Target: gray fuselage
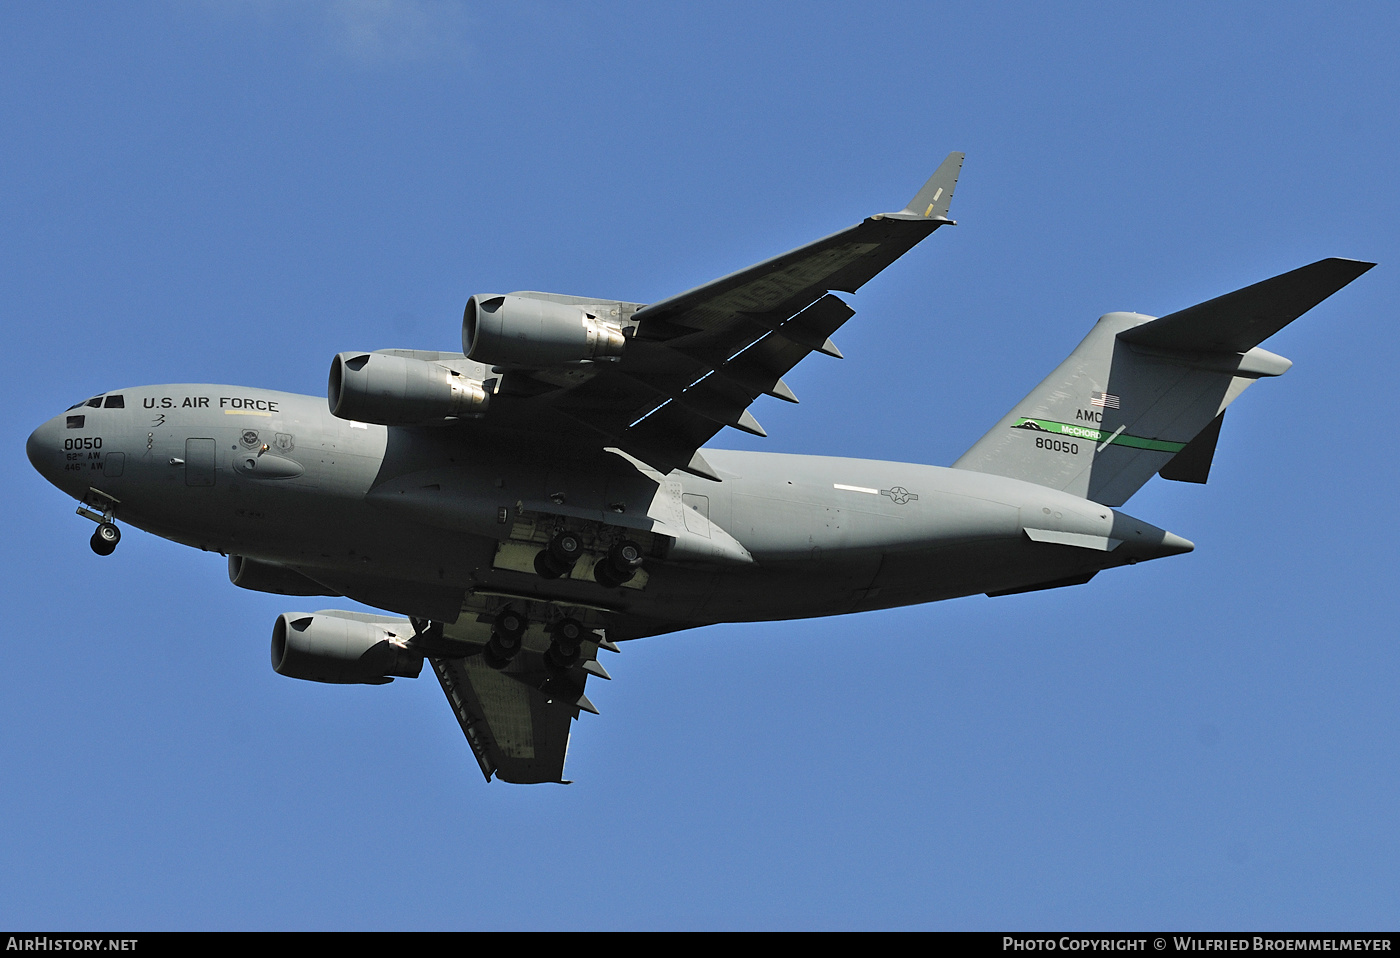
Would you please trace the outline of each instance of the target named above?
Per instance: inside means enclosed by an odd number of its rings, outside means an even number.
[[[51,483],[80,500],[93,488],[116,502],[115,519],[177,542],[290,570],[323,588],[392,611],[453,622],[475,594],[500,595],[621,613],[630,623],[616,639],[711,623],[822,616],[1082,581],[1101,569],[1190,550],[1190,542],[1099,504],[1032,483],[964,470],[893,462],[706,449],[721,483],[677,472],[664,476],[612,451],[565,462],[543,449],[536,456],[475,441],[472,432],[448,427],[402,429],[333,418],[324,398],[234,386],[166,385],[112,391],[103,406],[80,405],[42,425],[28,440],[28,458]],[[609,589],[584,576],[542,579],[510,554],[530,552],[530,529],[573,523],[601,543],[616,535],[650,537],[643,583]]]

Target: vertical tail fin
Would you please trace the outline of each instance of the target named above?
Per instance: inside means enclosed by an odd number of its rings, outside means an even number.
[[[1158,319],[1140,314],[1120,312],[1105,314],[1072,354],[990,431],[954,463],[954,467],[1027,480],[1113,506],[1121,505],[1156,473],[1183,481],[1205,482],[1225,408],[1259,377],[1282,375],[1292,363],[1259,347],[1259,343],[1375,265],[1332,257]]]

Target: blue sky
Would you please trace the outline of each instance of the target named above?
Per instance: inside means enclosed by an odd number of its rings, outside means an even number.
[[[1396,334],[1400,11],[1392,4],[607,4],[231,2],[0,5],[0,316],[6,329],[0,556],[9,625],[0,695],[0,923],[10,928],[1288,928],[1394,928],[1400,909],[1400,653],[1396,623]],[[73,402],[106,389],[161,382],[234,383],[319,394],[336,351],[387,346],[458,349],[461,308],[469,294],[529,288],[651,302],[904,203],[950,149],[968,153],[947,228],[851,297],[858,316],[836,337],[846,360],[812,357],[788,378],[802,405],[763,400],[754,410],[771,437],[720,436],[738,447],[949,464],[1064,356],[1104,311],[1166,313],[1332,254],[1381,265],[1265,344],[1297,364],[1232,406],[1208,487],[1153,481],[1125,509],[1197,542],[1195,553],[1104,574],[1075,589],[803,622],[715,627],[626,645],[574,732],[567,788],[485,785],[432,678],[375,688],[328,687],[281,678],[267,664],[271,623],[297,603],[231,587],[222,560],[131,530],[108,560],[88,551],[89,524],[23,458],[28,431]]]

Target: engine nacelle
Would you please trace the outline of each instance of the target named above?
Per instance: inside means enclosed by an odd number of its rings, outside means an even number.
[[[473,296],[468,300],[463,319],[463,351],[471,359],[492,366],[536,368],[617,357],[622,354],[625,342],[621,327],[601,321],[583,307],[520,296],[491,294]]]
[[[380,353],[346,352],[335,356],[330,370],[327,395],[330,412],[338,418],[385,425],[410,425],[431,423],[483,413],[490,398],[482,384],[438,363]]]
[[[271,661],[275,671],[288,677],[334,684],[387,684],[394,676],[416,678],[421,672],[424,657],[403,647],[402,638],[380,624],[324,614],[284,613],[275,622],[271,646]]]
[[[230,580],[234,585],[254,591],[293,596],[339,596],[339,594],[295,571],[276,564],[232,554],[228,556],[228,572]]]

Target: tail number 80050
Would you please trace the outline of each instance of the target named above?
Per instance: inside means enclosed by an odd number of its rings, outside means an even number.
[[[1076,442],[1071,442],[1047,437],[1037,436],[1035,441],[1037,447],[1046,450],[1078,455],[1080,445]]]

